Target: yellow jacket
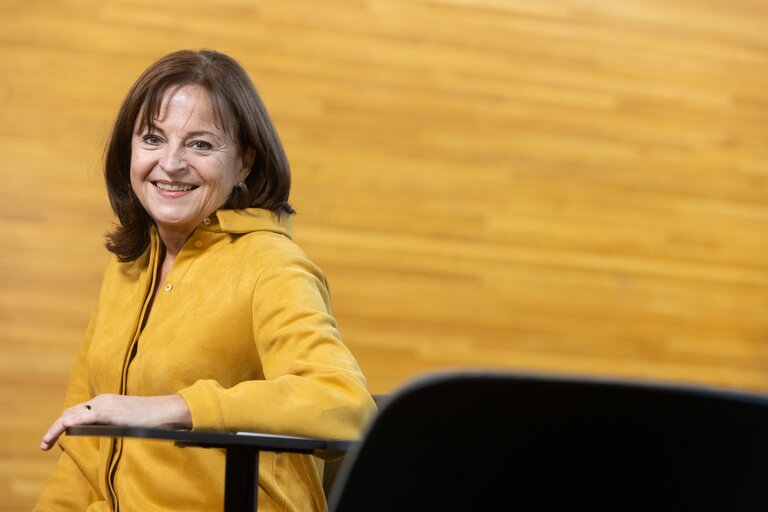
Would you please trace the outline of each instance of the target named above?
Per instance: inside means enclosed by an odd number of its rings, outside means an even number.
[[[162,247],[154,229],[150,247],[143,257],[132,263],[109,262],[101,291],[67,390],[66,408],[104,392],[147,396],[180,393],[189,405],[195,430],[248,431],[326,438],[356,438],[375,408],[357,363],[340,338],[334,318],[330,315],[330,299],[324,275],[290,239],[290,216],[278,221],[268,210],[252,209],[239,211],[219,210],[199,226],[180,252],[152,306],[150,317],[144,318]],[[70,437],[61,436],[62,455],[34,510],[43,512],[68,511],[214,511],[223,507],[224,451],[215,449],[179,448],[166,441]],[[322,510],[326,507],[322,489],[322,461],[308,455],[261,453],[258,498],[260,511],[299,511]]]

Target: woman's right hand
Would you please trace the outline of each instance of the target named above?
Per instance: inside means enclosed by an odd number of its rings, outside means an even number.
[[[78,425],[95,424],[153,428],[192,428],[191,414],[185,400],[179,394],[147,397],[110,394],[101,394],[86,402],[75,405],[67,409],[56,419],[43,437],[40,447],[45,452],[52,447],[67,428]]]

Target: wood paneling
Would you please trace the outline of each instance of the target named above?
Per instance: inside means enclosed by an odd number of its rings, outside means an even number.
[[[389,392],[423,371],[460,367],[495,367],[683,381],[768,391],[768,6],[763,0],[590,0],[479,0],[177,1],[0,0],[0,214],[7,239],[0,263],[0,510],[30,510],[56,456],[37,452],[38,439],[58,412],[71,364],[96,296],[106,255],[101,242],[112,221],[100,175],[102,148],[120,100],[138,73],[158,57],[180,48],[212,47],[230,53],[248,69],[273,116],[293,166],[297,240],[329,276],[342,333],[359,360],[375,393]]]

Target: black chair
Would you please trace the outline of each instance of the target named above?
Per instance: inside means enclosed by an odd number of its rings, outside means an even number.
[[[329,509],[334,512],[427,511],[646,510],[704,510],[733,511],[768,510],[768,400],[765,396],[712,389],[654,383],[481,372],[434,374],[415,381],[388,397],[361,442],[348,456],[331,494]]]
[[[323,489],[326,497],[330,496],[330,493],[335,484],[339,472],[347,457],[347,453],[343,452],[332,458],[327,458],[324,460],[323,483]],[[372,397],[378,408],[380,408],[382,403],[387,399],[387,395],[381,394],[373,394]]]

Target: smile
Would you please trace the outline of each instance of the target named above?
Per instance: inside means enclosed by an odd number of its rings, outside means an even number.
[[[152,183],[159,189],[164,191],[175,192],[180,192],[192,190],[198,187],[194,185],[184,184],[177,184],[165,183],[157,181]]]

